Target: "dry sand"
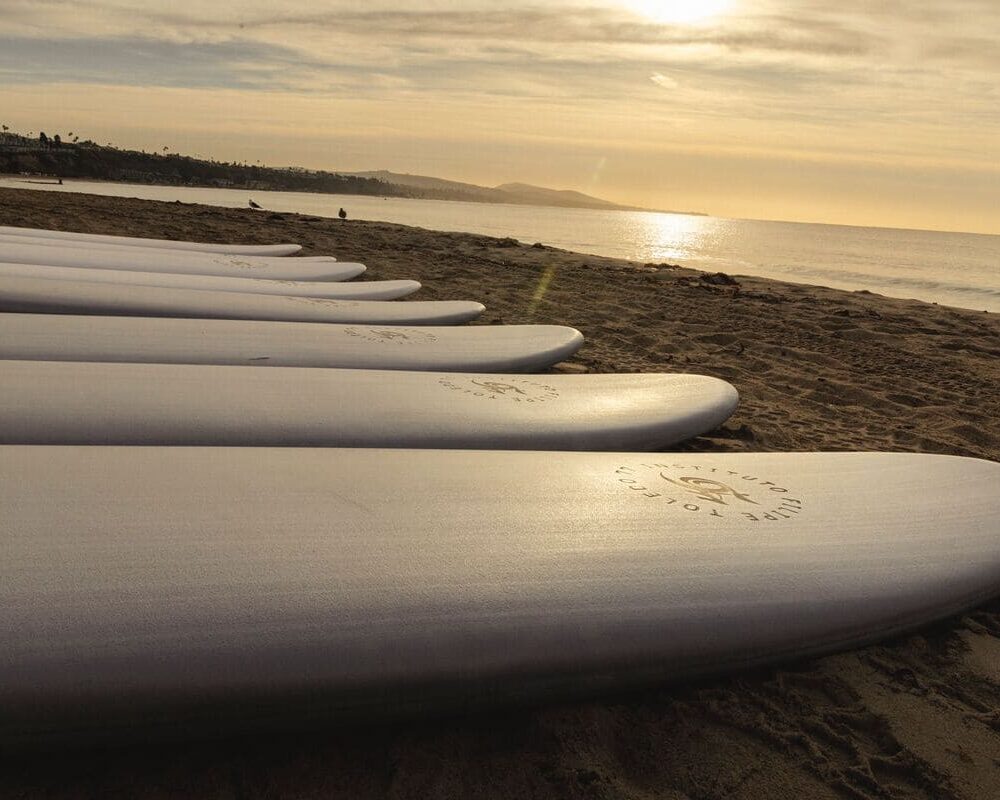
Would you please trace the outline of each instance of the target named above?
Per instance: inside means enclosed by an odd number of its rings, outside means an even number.
[[[80,754],[54,753],[2,763],[1,797],[404,798],[484,797],[489,798],[960,798],[971,800],[1000,797],[1000,601],[969,614],[875,646],[764,670],[583,703],[330,733]],[[743,405],[726,426],[685,446],[694,450],[895,450],[958,454],[1000,460],[1000,315],[746,277],[717,277],[664,265],[642,265],[466,234],[433,232],[395,225],[24,190],[0,190],[0,224],[208,241],[301,242],[307,255],[329,253],[368,264],[371,279],[416,278],[426,285],[416,299],[479,299],[489,307],[482,323],[559,323],[578,327],[588,342],[564,371],[689,371],[724,377],[739,388]]]

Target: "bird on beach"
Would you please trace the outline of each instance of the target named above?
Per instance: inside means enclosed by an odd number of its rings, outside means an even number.
[[[261,206],[251,199],[249,201],[249,206],[251,209],[260,210],[262,209],[262,206]]]
[[[344,208],[341,207],[339,211],[338,215],[341,220],[346,220],[347,216],[347,213]]]

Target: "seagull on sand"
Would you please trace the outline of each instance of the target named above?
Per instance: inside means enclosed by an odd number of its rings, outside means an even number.
[[[347,213],[344,208],[341,207],[339,211],[338,215],[341,220],[345,220],[347,217]]]
[[[262,209],[262,206],[261,206],[251,199],[249,201],[249,207],[252,209],[258,210]]]

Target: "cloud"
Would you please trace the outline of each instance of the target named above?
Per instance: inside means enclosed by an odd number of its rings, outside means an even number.
[[[404,151],[406,139],[487,141],[548,155],[557,146],[612,152],[724,153],[734,158],[761,153],[774,160],[880,161],[906,168],[930,163],[968,169],[1000,163],[1000,4],[994,0],[736,0],[733,13],[699,26],[658,24],[627,9],[622,0],[514,0],[502,8],[486,0],[415,0],[409,3],[347,0],[242,0],[239,4],[187,0],[1,0],[0,11],[0,82],[7,87],[46,87],[56,83],[133,89],[151,117],[170,106],[188,130],[216,130],[212,102],[186,103],[175,98],[205,98],[213,90],[240,92],[226,114],[248,105],[290,117],[281,137],[320,114],[329,129],[360,136],[369,131]],[[264,112],[252,121],[261,131],[268,125]]]
[[[790,147],[850,148],[936,153],[941,157],[975,152],[981,140],[958,126],[998,133],[998,93],[992,73],[999,48],[972,14],[991,15],[991,0],[927,0],[916,10],[898,0],[757,0],[736,5],[737,13],[704,27],[660,25],[627,11],[613,0],[516,4],[502,9],[481,0],[426,0],[405,5],[373,0],[360,9],[355,2],[298,0],[213,4],[183,0],[167,5],[149,0],[95,0],[79,8],[73,0],[5,0],[0,15],[6,38],[0,42],[0,73],[13,85],[60,80],[146,87],[232,88],[400,103],[416,100],[476,110],[484,97],[518,115],[536,102],[558,109],[570,137],[592,137],[594,126],[613,128],[608,116],[679,143],[700,128],[700,140],[721,147],[738,135],[745,146],[783,141]],[[533,120],[540,120],[527,116],[518,135],[528,135]]]
[[[280,4],[250,0],[237,4],[215,4],[178,0],[170,5],[139,0],[95,0],[82,6],[73,0],[7,0],[0,9],[0,23],[8,38],[81,41],[155,39],[194,46],[235,44],[252,49],[267,46],[293,52],[306,62],[416,68],[429,63],[488,58],[498,48],[513,49],[542,62],[566,60],[596,63],[670,60],[684,54],[693,60],[730,59],[736,63],[796,59],[825,63],[832,71],[845,62],[916,63],[921,56],[945,63],[981,64],[985,54],[998,50],[977,24],[990,9],[990,1],[925,2],[917,9],[894,2],[875,4],[860,0],[836,3],[819,0],[774,0],[738,6],[742,11],[711,26],[688,27],[659,24],[629,12],[613,0],[585,4],[554,2],[507,6],[499,11],[494,4],[464,0],[402,4],[369,1],[360,11],[356,3],[337,0],[320,5],[302,0],[287,0]]]
[[[660,73],[655,73],[649,78],[653,83],[665,89],[677,89],[680,85],[676,80]]]
[[[838,24],[794,17],[764,16],[742,22],[740,27],[693,28],[660,24],[624,13],[620,7],[571,6],[559,3],[498,9],[491,5],[452,3],[446,11],[427,2],[407,9],[370,7],[360,12],[354,4],[327,3],[318,11],[313,3],[245,4],[237,11],[228,6],[177,2],[168,8],[141,3],[92,2],[82,14],[66,0],[51,0],[37,4],[14,0],[0,12],[7,30],[26,36],[66,37],[119,35],[148,36],[155,30],[158,37],[179,41],[194,41],[283,37],[289,47],[296,39],[308,43],[320,37],[367,42],[377,50],[382,40],[514,43],[526,46],[553,44],[678,47],[707,45],[733,49],[826,54],[849,54],[870,49],[874,37]],[[357,52],[360,58],[368,47]]]
[[[261,89],[294,88],[295,80],[290,73],[320,66],[316,63],[303,62],[301,53],[290,49],[257,42],[181,43],[156,39],[116,37],[59,40],[0,38],[0,70],[11,80],[23,83],[42,83],[56,81],[119,84],[125,82],[141,86],[257,88]]]

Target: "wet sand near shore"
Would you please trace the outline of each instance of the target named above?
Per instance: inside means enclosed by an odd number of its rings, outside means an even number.
[[[382,726],[224,743],[199,743],[5,759],[0,770],[0,797],[407,798],[790,798],[1000,798],[1000,600],[965,615],[871,647],[767,669],[582,702]],[[443,233],[389,224],[17,189],[0,189],[0,223],[120,235],[265,243],[299,241],[306,255],[330,254],[369,265],[364,279],[414,278],[425,285],[412,299],[473,299],[488,306],[479,324],[562,323],[580,329],[588,339],[582,350],[556,372],[695,372],[727,379],[741,391],[741,406],[729,423],[681,449],[723,451],[812,450],[890,450],[954,454],[1000,460],[1000,315],[735,275],[710,275],[667,265],[645,265],[469,234]]]

